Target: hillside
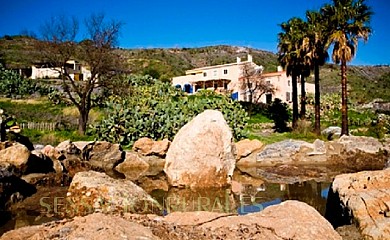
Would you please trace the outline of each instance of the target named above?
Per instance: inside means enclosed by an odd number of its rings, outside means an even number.
[[[254,62],[265,67],[265,72],[272,72],[276,70],[278,64],[277,59],[277,55],[271,52],[251,48],[221,45],[196,48],[169,48],[165,49],[161,48],[149,49],[127,49],[119,48],[115,50],[127,61],[129,70],[134,73],[146,74],[146,73],[158,78],[167,80],[175,76],[183,75],[186,70],[194,68],[235,62],[237,57],[241,57],[245,60],[248,53],[252,54]],[[381,98],[386,101],[390,101],[390,66],[348,66],[348,76],[350,95],[351,100],[355,102],[367,102],[377,98]],[[37,40],[29,37],[17,36],[7,36],[0,39],[0,60],[5,63],[7,68],[21,68],[30,66],[31,62],[36,62],[36,50],[34,46]],[[321,68],[321,88],[323,93],[339,92],[340,88],[340,71],[339,66],[332,64],[328,64]],[[307,80],[312,83],[312,77]]]
[[[219,46],[212,46],[196,48],[145,49],[121,49],[122,53],[128,60],[130,68],[135,72],[144,72],[152,69],[158,71],[162,77],[167,78],[184,74],[185,70],[212,65],[217,65],[235,62],[237,57],[246,58],[249,52],[253,57],[254,62],[265,67],[265,70],[269,72],[276,71],[277,64],[277,56],[270,52],[256,49],[222,45]]]

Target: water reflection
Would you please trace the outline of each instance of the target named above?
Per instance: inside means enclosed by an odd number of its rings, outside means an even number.
[[[245,186],[243,191],[236,196],[238,202],[238,206],[237,212],[240,214],[246,214],[250,212],[254,212],[258,209],[261,210],[269,206],[281,203],[282,201],[291,200],[296,200],[304,202],[312,206],[323,215],[325,214],[326,203],[328,191],[329,191],[330,183],[326,182],[316,182],[312,180],[300,183],[289,184],[279,183],[264,183],[264,188],[260,191],[255,191],[260,189],[253,186]]]
[[[167,192],[159,190],[154,191],[150,194],[163,206],[164,214],[168,214],[172,212],[205,211],[231,213],[246,214],[260,211],[269,206],[277,204],[287,200],[296,200],[304,202],[312,206],[323,215],[325,214],[326,201],[330,183],[324,182],[306,181],[306,182],[290,184],[278,183],[263,183],[259,185],[241,184],[239,191],[234,192],[229,189],[205,189],[197,190],[172,188]]]

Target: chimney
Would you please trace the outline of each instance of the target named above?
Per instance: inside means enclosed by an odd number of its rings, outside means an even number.
[[[240,63],[241,63],[241,58],[239,57],[237,57],[237,64]]]
[[[278,66],[277,69],[278,72],[282,72],[283,71],[283,67],[282,66]]]
[[[253,58],[252,55],[248,54],[247,57],[247,61],[249,62],[253,62]]]

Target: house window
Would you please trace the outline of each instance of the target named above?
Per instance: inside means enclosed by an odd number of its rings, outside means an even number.
[[[290,92],[286,92],[286,100],[288,103],[291,99]]]
[[[203,77],[206,77],[207,76],[207,72],[203,72]]]
[[[226,69],[225,68],[223,73],[226,74],[224,75],[228,74],[228,70]]]
[[[288,86],[290,86],[290,80],[288,80]]]

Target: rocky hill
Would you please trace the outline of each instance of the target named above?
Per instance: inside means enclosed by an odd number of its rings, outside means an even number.
[[[254,62],[265,67],[265,72],[271,72],[276,71],[278,63],[276,54],[268,51],[244,47],[221,45],[195,48],[162,48],[128,49],[118,48],[115,50],[127,60],[129,70],[134,73],[149,74],[158,78],[167,80],[175,76],[183,75],[186,70],[194,68],[235,62],[237,57],[241,57],[245,60],[248,53],[252,54]],[[386,101],[390,101],[390,84],[390,65],[380,66],[348,66],[348,79],[349,83],[351,100],[355,102],[369,102],[376,98],[380,98]],[[36,61],[36,49],[34,46],[37,40],[31,37],[19,36],[6,36],[0,39],[0,61],[4,63],[9,68],[17,68],[28,67],[32,62]],[[321,68],[321,87],[323,93],[340,92],[340,70],[338,66],[333,64],[328,64]],[[312,82],[313,78],[309,76],[308,81]]]

